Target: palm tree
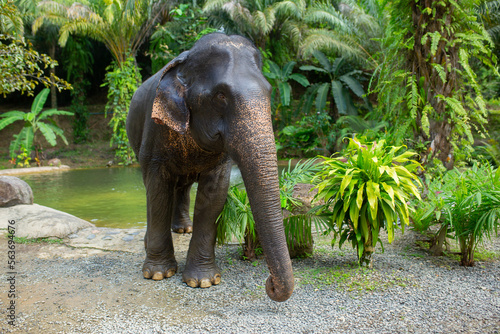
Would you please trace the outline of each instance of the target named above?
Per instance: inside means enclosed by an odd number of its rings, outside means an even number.
[[[222,28],[226,32],[240,34],[248,37],[259,47],[264,51],[270,42],[272,54],[281,53],[277,49],[285,39],[286,45],[281,47],[292,47],[298,45],[302,37],[304,27],[301,23],[301,21],[306,9],[306,2],[303,0],[286,0],[282,1],[272,0],[207,0],[204,7],[204,12],[208,14],[209,18],[214,26]]]
[[[145,40],[154,24],[163,12],[166,2],[162,1],[115,0],[107,2],[105,6],[91,6],[76,2],[68,6],[61,0],[57,1],[45,0],[38,4],[44,14],[37,18],[33,24],[33,31],[37,31],[45,20],[52,22],[60,26],[59,44],[64,47],[70,35],[74,34],[89,37],[104,43],[120,67],[129,56],[135,57],[137,50]]]
[[[56,59],[57,39],[59,32],[58,26],[49,22],[45,22],[41,21],[41,25],[37,30],[33,30],[34,40],[35,38],[34,44],[47,50],[49,57],[55,60]],[[20,10],[24,19],[25,23],[30,25],[41,15],[37,0],[19,0],[18,2]],[[52,85],[50,89],[51,95],[51,108],[57,108],[57,93],[55,85]],[[49,72],[51,76],[55,75],[55,67],[50,67]]]
[[[381,36],[383,23],[384,11],[386,1],[368,0],[359,2],[352,0],[344,0],[335,7],[331,2],[321,2],[315,3],[308,8],[304,20],[310,27],[300,49],[303,56],[306,57],[312,55],[313,51],[318,50],[330,55],[336,56],[341,55],[346,58],[357,61],[361,61],[368,60],[374,64],[376,63],[372,56],[378,49],[378,42],[374,42],[373,39]]]

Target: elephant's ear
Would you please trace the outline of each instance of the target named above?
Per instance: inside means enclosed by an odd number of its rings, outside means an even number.
[[[153,105],[152,118],[156,123],[165,125],[182,134],[185,134],[188,128],[190,115],[185,99],[186,91],[186,87],[179,79],[177,75],[177,71],[172,71],[176,66],[186,61],[189,53],[188,51],[182,53],[176,58],[166,65],[157,87],[156,94]]]

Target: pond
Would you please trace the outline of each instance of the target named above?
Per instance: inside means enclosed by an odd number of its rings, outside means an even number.
[[[62,172],[23,175],[18,176],[30,185],[33,191],[35,203],[69,213],[101,227],[142,228],[146,226],[146,200],[145,189],[139,167],[128,167],[126,168],[106,168],[73,170]],[[231,174],[231,184],[242,183],[241,175],[237,167],[233,166]],[[197,185],[195,182],[191,190],[191,206],[190,211],[192,216]]]

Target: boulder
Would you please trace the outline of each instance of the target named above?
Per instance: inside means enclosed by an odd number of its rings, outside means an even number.
[[[61,160],[57,158],[52,158],[54,159],[51,159],[46,163],[50,166],[56,166],[58,167],[62,165]]]
[[[69,214],[50,208],[35,204],[31,205],[18,205],[4,208],[0,208],[0,228],[7,229],[10,220],[16,222],[10,226],[15,227],[15,237],[38,238],[54,237],[63,238],[85,228],[94,227],[94,225],[86,221]]]
[[[33,194],[32,190],[28,184],[24,181],[16,177],[10,176],[0,176],[0,207],[8,207],[20,204],[33,204]]]

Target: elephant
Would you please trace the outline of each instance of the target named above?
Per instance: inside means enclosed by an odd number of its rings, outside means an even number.
[[[127,136],[140,164],[147,197],[147,227],[145,237],[146,256],[142,270],[144,277],[159,280],[173,276],[177,270],[171,231],[192,232],[182,279],[188,286],[205,288],[221,283],[221,273],[215,262],[216,221],[225,204],[229,185],[232,161],[238,165],[248,194],[258,234],[270,273],[266,283],[266,293],[273,301],[285,301],[291,296],[294,286],[292,267],[285,237],[280,201],[276,150],[271,118],[271,86],[262,74],[262,59],[259,51],[252,42],[242,36],[213,33],[201,37],[191,49],[182,53],[142,84],[133,95],[126,123]],[[189,221],[189,189],[194,182],[198,183],[193,222]]]

